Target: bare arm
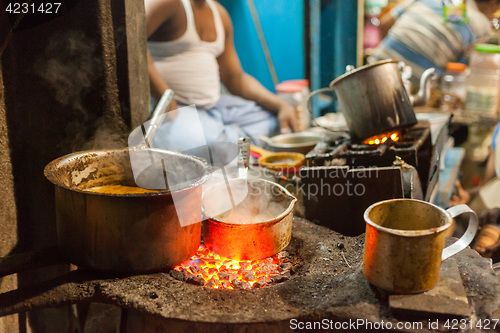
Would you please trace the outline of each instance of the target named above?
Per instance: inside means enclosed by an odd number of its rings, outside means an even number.
[[[237,54],[234,45],[232,24],[228,14],[222,6],[218,5],[225,31],[225,46],[224,51],[217,59],[219,64],[221,79],[224,84],[231,93],[246,99],[254,101],[265,109],[278,114],[281,129],[284,133],[291,128],[294,131],[298,131],[299,127],[297,119],[293,108],[264,87],[261,83],[251,76],[243,71]]]
[[[155,99],[159,100],[166,89],[170,89],[166,82],[162,79],[160,75],[154,66],[154,64],[151,56],[148,49],[147,53],[148,59],[148,71],[150,84],[150,88],[151,94]]]
[[[383,16],[381,16],[379,30],[380,28],[381,38],[385,38],[391,28],[402,13],[410,6],[416,1],[414,0],[405,0],[397,5]]]
[[[495,170],[494,163],[495,159],[494,152],[492,148],[490,148],[490,153],[485,169],[484,181],[486,182],[495,177]]]
[[[174,1],[156,0],[158,1],[150,1],[146,2],[145,10],[146,12],[146,32],[148,38],[163,24],[172,18],[174,11]],[[148,66],[148,71],[150,83],[150,88],[151,94],[155,99],[159,100],[165,91],[165,90],[169,88],[168,84],[164,81],[158,72],[155,67],[149,50],[147,50]],[[171,105],[170,110],[178,108],[174,100]]]
[[[395,23],[396,19],[394,16],[393,17],[389,11],[388,13],[387,13],[381,17],[380,22],[379,30],[380,30],[381,37],[382,39],[386,37],[388,33],[388,32],[394,23]]]

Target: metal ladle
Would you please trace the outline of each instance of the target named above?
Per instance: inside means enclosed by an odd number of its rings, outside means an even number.
[[[150,120],[150,124],[146,132],[144,125],[141,125],[146,145],[149,148],[151,148],[151,140],[153,139],[159,128],[160,122],[162,118],[161,117],[170,106],[172,102],[174,97],[174,93],[172,89],[167,89],[163,94],[154,110],[151,115]]]
[[[152,147],[151,143],[159,128],[162,120],[162,115],[167,111],[170,106],[172,102],[174,97],[174,92],[170,89],[166,89],[156,106],[149,119],[150,123],[148,128],[146,131],[144,124],[141,124],[141,128],[144,138],[145,143],[132,148],[133,150],[140,149],[151,149]],[[136,179],[136,183],[140,183],[142,182],[137,180],[143,177],[148,177],[152,172],[155,168],[155,162],[152,151],[149,151],[149,157],[151,161],[151,166],[141,173]],[[164,183],[167,190],[169,188],[167,180],[166,169],[164,159],[160,159],[161,166]]]

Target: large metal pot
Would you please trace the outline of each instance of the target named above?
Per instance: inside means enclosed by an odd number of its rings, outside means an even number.
[[[208,218],[203,223],[203,237],[205,245],[215,253],[225,257],[237,260],[254,260],[269,257],[281,251],[289,244],[291,237],[293,214],[293,210],[296,200],[285,188],[270,181],[259,179],[233,179],[226,183],[216,184],[204,192],[202,202],[203,214]],[[231,186],[229,194],[239,198],[243,188],[248,191],[241,202],[236,201],[236,206],[227,211],[221,212],[221,199],[227,191],[227,185]],[[267,216],[268,212],[270,217],[261,219],[257,216]],[[263,210],[266,214],[262,214]]]
[[[434,68],[426,70],[421,78],[420,90],[416,96],[410,96],[404,87],[398,60],[391,59],[380,61],[354,69],[348,71],[331,82],[328,88],[324,88],[312,93],[309,98],[322,91],[335,91],[339,109],[343,114],[353,140],[361,141],[379,134],[412,126],[418,122],[413,109],[413,105],[424,104],[428,98],[430,89],[429,80],[434,74]]]
[[[48,164],[45,169],[45,176],[55,185],[58,248],[67,260],[73,264],[97,270],[131,274],[161,271],[174,266],[191,257],[199,247],[201,238],[201,204],[202,184],[210,175],[210,168],[206,162],[193,156],[163,150],[143,148],[140,152],[145,154],[154,153],[156,157],[161,157],[167,169],[178,168],[181,186],[172,191],[167,189],[149,193],[121,193],[117,194],[89,192],[89,188],[111,184],[135,186],[130,157],[129,149],[105,150],[78,152],[61,157]],[[185,219],[190,219],[192,223],[182,226],[179,220],[179,207],[175,208],[173,195],[182,202],[182,209]]]

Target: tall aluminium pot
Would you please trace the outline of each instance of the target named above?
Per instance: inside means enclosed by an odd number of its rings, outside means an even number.
[[[206,162],[193,156],[157,149],[145,149],[141,151],[145,154],[151,152],[163,158],[167,168],[177,168],[182,186],[175,189],[175,192],[168,190],[146,193],[97,193],[84,190],[93,187],[112,184],[135,186],[128,148],[124,149],[87,151],[75,153],[58,158],[47,165],[44,173],[48,180],[55,184],[57,236],[59,250],[68,262],[95,270],[131,274],[155,272],[170,268],[191,257],[199,247],[201,238],[201,204],[202,184],[210,175],[210,167]],[[192,222],[181,226],[178,213],[179,207],[175,208],[173,194],[176,202],[182,201],[182,208],[184,219]]]
[[[357,68],[333,80],[329,86],[335,93],[337,97],[339,108],[343,113],[352,136],[356,140],[363,140],[378,134],[414,125],[417,121],[412,104],[403,84],[397,60],[386,60]]]
[[[329,88],[320,89],[310,94],[309,99],[315,94],[326,91],[333,91],[338,101],[338,108],[343,114],[352,139],[356,141],[362,141],[376,135],[409,127],[417,123],[416,116],[413,109],[414,105],[424,104],[428,98],[430,91],[430,79],[435,75],[433,68],[427,69],[421,77],[420,89],[417,95],[413,96],[409,95],[404,86],[398,61],[394,59],[387,59],[349,70],[344,74],[338,77],[330,83]]]

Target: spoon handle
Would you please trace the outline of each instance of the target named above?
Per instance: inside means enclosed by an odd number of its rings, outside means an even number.
[[[146,145],[150,146],[151,142],[158,130],[160,126],[162,118],[161,116],[164,114],[171,104],[173,100],[174,96],[173,90],[167,89],[163,94],[156,107],[152,113],[149,126],[147,130],[144,138],[146,143]]]

